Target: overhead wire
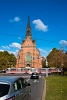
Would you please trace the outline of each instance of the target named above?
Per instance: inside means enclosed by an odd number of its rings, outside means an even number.
[[[53,40],[48,40],[35,38],[35,40],[38,40],[50,42],[57,42],[59,41]],[[8,34],[0,33],[0,35],[4,35],[17,37],[22,37],[18,35]]]

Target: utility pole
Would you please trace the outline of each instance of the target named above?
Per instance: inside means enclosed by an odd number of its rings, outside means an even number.
[[[48,77],[48,62],[46,57],[46,77]]]

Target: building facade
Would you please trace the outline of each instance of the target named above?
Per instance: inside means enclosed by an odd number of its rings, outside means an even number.
[[[36,47],[36,43],[35,40],[32,40],[32,33],[30,25],[30,19],[28,16],[28,21],[26,31],[26,35],[25,40],[22,41],[21,48],[19,52],[18,53],[17,59],[16,68],[42,68],[42,58],[39,51]]]

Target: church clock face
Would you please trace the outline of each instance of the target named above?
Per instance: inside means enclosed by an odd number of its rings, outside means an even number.
[[[25,61],[27,62],[31,62],[32,60],[32,58],[30,52],[27,52]]]

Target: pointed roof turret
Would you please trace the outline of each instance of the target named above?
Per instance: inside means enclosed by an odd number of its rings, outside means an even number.
[[[30,17],[28,15],[28,20],[27,27],[30,28]]]
[[[28,21],[26,31],[26,37],[31,36],[32,36],[31,28],[30,23],[30,17],[28,17]]]

